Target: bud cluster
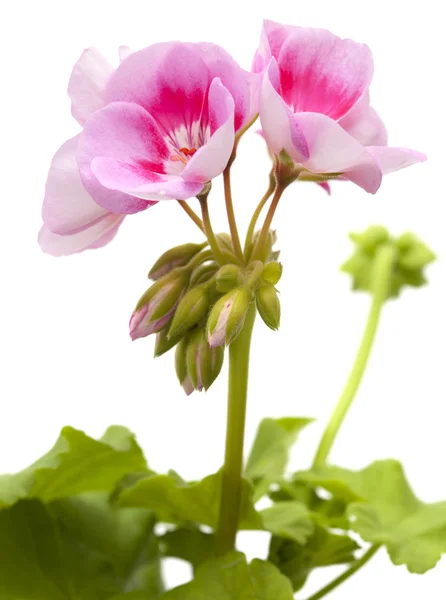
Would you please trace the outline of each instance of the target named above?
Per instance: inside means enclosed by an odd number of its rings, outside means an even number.
[[[220,266],[205,244],[185,244],[168,250],[156,262],[148,274],[154,282],[139,300],[130,320],[130,335],[133,340],[156,333],[155,356],[160,356],[175,347],[175,366],[178,379],[187,394],[208,389],[219,375],[224,361],[224,348],[233,342],[243,327],[250,305],[255,302],[261,318],[272,329],[278,329],[280,321],[280,303],[275,286],[281,278],[282,266],[275,259],[267,262],[255,261],[245,266],[231,262]],[[230,236],[221,234],[216,237],[223,253],[233,256]],[[277,258],[279,253],[273,253],[272,247],[276,239],[275,233],[271,231],[269,257]]]
[[[424,273],[424,268],[436,259],[435,255],[428,246],[412,233],[404,233],[398,237],[391,236],[386,228],[381,226],[371,226],[361,233],[353,233],[349,235],[356,247],[354,253],[341,267],[342,271],[351,275],[353,282],[352,286],[354,290],[373,291],[373,272],[376,256],[383,247],[391,247],[395,256],[390,284],[388,293],[389,297],[397,297],[404,286],[421,287],[427,283]]]

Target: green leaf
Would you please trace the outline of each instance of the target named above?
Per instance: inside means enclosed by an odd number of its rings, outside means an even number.
[[[70,427],[65,427],[55,445],[50,451],[31,466],[17,474],[0,476],[0,508],[11,506],[20,499],[29,498],[36,498],[45,503],[87,492],[111,491],[116,483],[129,472],[147,470],[146,462],[142,452],[131,433],[123,427],[113,427],[108,430],[101,441],[96,441],[83,433]]]
[[[260,513],[262,517],[265,528],[275,535],[295,541],[304,544],[314,531],[314,526],[309,514],[308,508],[304,504],[294,501],[283,501],[276,503],[272,506],[261,511]]]
[[[295,591],[301,590],[309,575],[313,569],[327,566],[350,563],[355,561],[354,551],[360,547],[347,535],[338,535],[318,526],[311,537],[305,545],[278,537],[272,537],[268,560],[275,564],[283,574],[289,578]]]
[[[289,581],[272,564],[259,560],[255,560],[248,564],[243,554],[233,552],[222,558],[216,559],[204,564],[198,569],[196,577],[192,582],[168,592],[162,596],[161,600],[220,600],[293,600],[293,592]]]
[[[130,487],[121,491],[118,498],[119,505],[125,507],[138,507],[147,508],[156,513],[161,521],[178,524],[183,524],[191,521],[215,528],[218,520],[221,494],[221,471],[205,478],[198,482],[185,483],[177,474],[159,475],[150,475],[138,481]],[[244,479],[242,487],[241,520],[240,527],[244,529],[262,529],[262,521],[252,502],[252,485]]]
[[[192,529],[180,528],[169,532],[159,538],[160,550],[164,556],[179,558],[192,564],[195,570],[201,564],[213,556],[215,549],[215,536],[212,534],[205,533],[197,529]]]
[[[45,505],[36,500],[26,500],[16,503],[13,507],[0,512],[0,598],[11,600],[105,600],[127,591],[144,591],[144,600],[155,600],[163,591],[157,542],[153,532],[154,518],[148,511],[132,509],[113,509],[108,503],[106,494],[87,494],[82,496]]]
[[[406,564],[410,572],[423,573],[432,568],[446,551],[446,502],[427,504],[419,500],[410,488],[400,463],[394,460],[376,461],[362,471],[352,471],[335,467],[328,467],[296,475],[297,478],[309,481],[349,500],[348,514],[353,522],[353,528],[365,540],[373,543],[386,545],[392,562],[397,565]]]
[[[289,450],[296,441],[298,435],[302,429],[312,422],[312,419],[304,418],[286,418],[276,419],[266,418],[260,423],[246,467],[246,476],[253,481],[256,489],[254,499],[257,500],[267,492],[271,483],[276,482],[282,478],[288,462]]]

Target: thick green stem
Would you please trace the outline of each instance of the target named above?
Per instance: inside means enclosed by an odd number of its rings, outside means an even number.
[[[363,556],[361,559],[356,562],[347,570],[337,578],[318,592],[307,599],[310,600],[319,600],[327,595],[348,579],[353,575],[367,563],[375,554],[378,550],[380,546],[378,545],[373,545]]]
[[[250,307],[242,330],[229,348],[229,373],[227,425],[225,459],[222,475],[222,488],[219,520],[217,530],[217,553],[222,556],[234,549],[239,523],[241,502],[244,438],[247,398],[250,345],[256,312],[255,303],[252,303]]]
[[[199,199],[202,213],[204,229],[207,238],[211,249],[214,254],[215,260],[221,265],[225,263],[224,257],[215,235],[211,224],[209,212],[208,207],[207,198],[204,197]]]
[[[235,217],[232,196],[230,175],[231,161],[223,172],[224,188],[225,199],[227,215],[234,251],[236,256],[243,261],[243,253]]]
[[[314,460],[313,467],[323,466],[326,462],[340,428],[353,401],[363,376],[375,337],[383,305],[387,299],[395,255],[394,249],[390,246],[384,246],[379,249],[375,258],[374,270],[372,274],[372,287],[373,299],[367,323],[355,362],[344,390],[325,431],[322,438]]]
[[[273,193],[275,188],[275,180],[272,175],[270,178],[270,184],[268,189],[258,205],[255,210],[252,217],[248,228],[246,237],[245,241],[244,252],[245,260],[249,259],[249,252],[250,252],[256,224],[261,213],[266,203]]]

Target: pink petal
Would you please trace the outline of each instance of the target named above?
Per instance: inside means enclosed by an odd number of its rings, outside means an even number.
[[[60,234],[73,233],[104,217],[108,212],[95,203],[82,184],[76,159],[76,153],[78,145],[79,135],[64,143],[54,156],[47,179],[42,213],[42,217],[46,227],[55,233]]]
[[[189,47],[197,49],[201,57],[208,68],[211,81],[218,77],[225,88],[230,92],[235,104],[235,119],[234,117],[235,130],[238,131],[252,119],[256,113],[258,108],[255,94],[251,97],[251,83],[254,83],[251,73],[244,71],[232,57],[221,47],[215,44],[209,43],[200,43],[195,45],[190,43]]]
[[[115,102],[99,111],[89,120],[80,136],[77,157],[84,186],[99,205],[117,213],[133,213],[146,209],[152,203],[129,194],[129,177],[133,171],[141,183],[141,176],[146,181],[161,180],[159,174],[164,172],[163,161],[169,157],[169,151],[165,141],[154,119],[139,105],[123,102]],[[92,169],[93,161],[97,170],[94,174]],[[100,182],[97,178],[98,173],[102,175]]]
[[[331,195],[331,189],[329,183],[324,181],[325,182],[318,182],[318,185],[328,193],[328,195]]]
[[[428,158],[425,154],[412,150],[404,148],[387,147],[379,146],[368,146],[367,150],[377,162],[384,174],[399,170],[420,162],[424,162]]]
[[[293,114],[275,89],[278,84],[277,77],[277,66],[273,58],[271,63],[264,76],[260,96],[260,118],[265,139],[271,152],[278,154],[284,149],[298,164],[309,157],[308,146],[303,133]]]
[[[209,119],[211,136],[207,143],[197,151],[183,171],[181,176],[187,181],[199,181],[205,183],[222,173],[226,166],[233,150],[235,138],[234,129],[234,99],[219,79],[215,78],[210,86],[208,99],[209,109]]]
[[[328,117],[318,113],[298,113],[296,118],[307,141],[310,155],[309,159],[302,163],[307,169],[315,173],[343,173],[344,177],[352,181],[370,193],[375,193],[379,188],[382,178],[382,174],[378,165],[369,152],[337,123]]]
[[[72,254],[88,249],[98,248],[107,245],[114,237],[125,216],[117,215],[112,215],[110,213],[102,219],[91,226],[73,234],[61,235],[51,232],[45,224],[39,234],[38,241],[43,251],[54,256],[60,256]]]
[[[350,110],[346,115],[339,120],[339,124],[353,137],[359,141],[362,145],[367,146],[371,145],[376,146],[383,146],[387,145],[387,133],[384,124],[374,109],[370,105],[369,93],[367,92]]]
[[[113,68],[108,62],[96,49],[92,47],[84,51],[73,69],[68,86],[68,94],[72,102],[72,116],[82,125],[90,118],[95,111],[103,107],[105,103],[104,98],[105,85],[113,72]]]
[[[337,120],[346,114],[361,97],[368,88],[373,74],[373,62],[371,52],[367,46],[339,38],[328,31],[320,29],[311,29],[296,27],[284,42],[277,57],[281,78],[281,92],[286,103],[296,112],[318,112]]]
[[[106,92],[107,102],[123,101],[139,104],[156,117],[158,122],[166,132],[174,131],[181,126],[199,121],[211,79],[209,71],[199,51],[191,44],[185,44],[178,42],[156,44],[130,55],[118,68],[109,81]]]
[[[262,72],[269,64],[272,57],[278,58],[281,49],[287,37],[293,33],[297,27],[284,25],[269,20],[265,20],[262,27],[260,43],[254,58],[252,70],[256,73]]]
[[[126,58],[132,54],[132,50],[128,46],[124,45],[120,45],[118,49],[118,53],[120,61],[121,62],[123,62]]]

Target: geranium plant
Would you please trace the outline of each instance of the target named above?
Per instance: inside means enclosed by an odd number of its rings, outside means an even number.
[[[264,419],[245,462],[244,440],[251,335],[256,318],[275,331],[280,323],[279,283],[283,272],[272,219],[288,187],[313,181],[330,194],[330,186],[355,184],[372,195],[378,191],[384,174],[426,160],[421,152],[388,146],[385,126],[370,104],[369,89],[374,66],[368,46],[341,39],[326,30],[286,26],[266,21],[251,72],[244,71],[225,50],[211,43],[160,43],[134,53],[120,47],[120,64],[115,71],[95,49],[86,50],[74,68],[68,88],[73,114],[83,131],[56,151],[48,176],[39,241],[43,251],[59,256],[103,246],[113,239],[126,215],[144,211],[158,202],[175,201],[200,231],[201,243],[186,242],[164,252],[148,272],[152,283],[138,301],[129,321],[132,341],[156,333],[155,356],[171,351],[179,384],[187,395],[208,390],[219,375],[226,353],[229,364],[227,435],[223,468],[199,481],[187,482],[174,471],[162,475],[151,470],[133,434],[121,426],[111,426],[99,441],[67,426],[51,450],[23,472],[0,477],[0,598],[11,600],[151,600],[155,599],[292,600],[296,592],[306,599],[305,584],[312,571],[339,564],[341,574],[308,600],[319,600],[361,569],[384,546],[392,562],[418,574],[433,568],[446,550],[446,502],[427,504],[415,497],[398,460],[380,460],[358,471],[330,464],[330,451],[364,373],[383,307],[407,286],[420,287],[426,283],[424,270],[436,257],[412,232],[395,236],[379,225],[350,235],[355,249],[341,269],[351,276],[353,289],[371,295],[370,314],[350,377],[322,437],[312,465],[296,473],[287,472],[288,451],[311,418]],[[237,146],[257,120],[272,163],[267,190],[254,212],[242,244],[231,191],[231,167],[237,156]],[[270,534],[269,554],[249,562],[237,549],[237,531],[262,530]],[[193,574],[191,582],[168,591],[161,568],[165,556],[189,561]],[[216,234],[212,225],[212,180],[222,174],[229,232]]]

